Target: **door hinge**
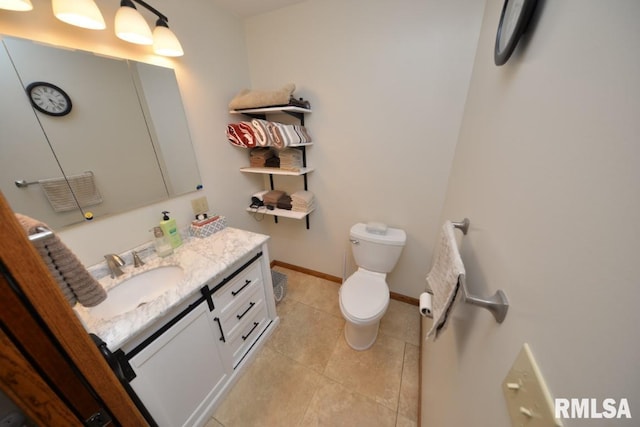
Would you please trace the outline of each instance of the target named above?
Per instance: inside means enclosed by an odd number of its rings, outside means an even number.
[[[92,415],[86,420],[85,419],[84,425],[88,427],[102,427],[106,426],[111,423],[111,419],[107,412],[102,409]]]

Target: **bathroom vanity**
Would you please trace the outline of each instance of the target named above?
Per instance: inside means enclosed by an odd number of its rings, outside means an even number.
[[[116,365],[116,373],[141,403],[159,426],[203,426],[245,366],[278,323],[273,293],[266,236],[232,228],[227,228],[206,238],[192,238],[168,257],[160,258],[154,255],[144,259],[146,265],[136,268],[128,265],[123,276],[113,280],[108,275],[99,280],[110,294],[120,286],[145,286],[138,278],[167,267],[182,269],[183,275],[176,278],[176,283],[146,301],[133,301],[135,308],[119,313],[113,309],[79,307],[75,310],[87,330],[103,340],[111,363]],[[94,270],[93,274],[98,276],[105,271]]]

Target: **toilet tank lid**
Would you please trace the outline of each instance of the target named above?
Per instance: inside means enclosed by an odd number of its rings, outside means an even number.
[[[406,241],[406,235],[405,230],[389,227],[384,235],[372,233],[366,230],[367,225],[363,223],[357,223],[351,227],[350,234],[352,238],[359,239],[375,243],[378,243],[390,245],[403,246]]]

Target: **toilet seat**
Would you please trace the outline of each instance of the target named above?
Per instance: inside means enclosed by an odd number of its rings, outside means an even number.
[[[372,272],[361,268],[348,278],[340,288],[340,304],[344,315],[354,322],[363,323],[374,320],[385,312],[389,302],[389,290],[385,279],[386,275],[382,273]]]

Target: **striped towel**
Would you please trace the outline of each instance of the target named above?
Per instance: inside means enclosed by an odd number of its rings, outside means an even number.
[[[250,122],[242,122],[238,123],[227,124],[227,128],[226,135],[231,144],[237,146],[245,148],[251,148],[256,146],[257,142],[254,128]]]
[[[77,302],[86,307],[94,307],[106,299],[107,295],[102,286],[89,273],[71,250],[54,234],[48,237],[33,241],[33,244],[70,305],[74,306]],[[17,213],[15,215],[25,231],[27,235],[37,234],[42,229],[50,229],[46,224],[21,214]]]
[[[93,172],[88,171],[81,174],[58,178],[44,179],[38,181],[52,207],[55,212],[64,212],[86,207],[100,204],[103,200],[96,186]]]

